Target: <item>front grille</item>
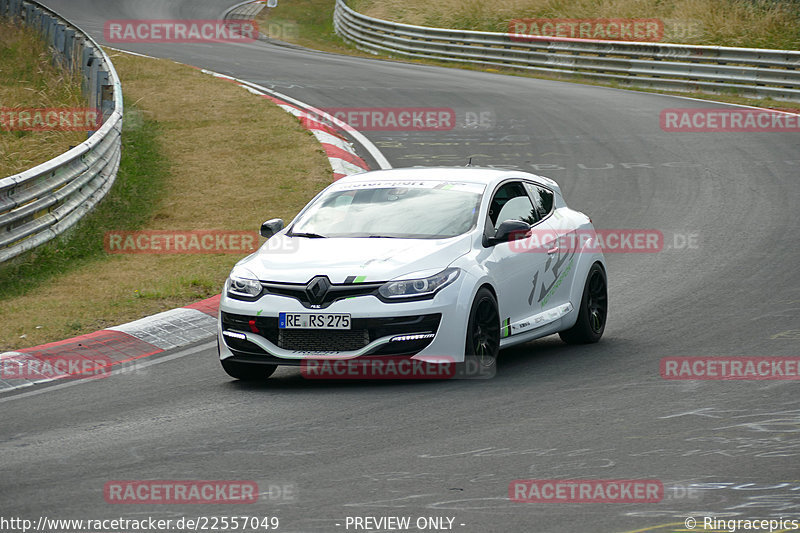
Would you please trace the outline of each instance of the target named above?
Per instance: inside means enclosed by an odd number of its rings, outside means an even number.
[[[255,317],[221,312],[223,330],[231,330],[253,332],[252,326],[256,328],[258,334],[283,349],[303,351],[353,351],[362,348],[371,342],[382,337],[418,333],[437,333],[441,319],[441,313],[406,317],[374,318],[353,318],[351,330],[335,330],[279,329],[277,317]],[[373,355],[414,355],[429,345],[432,338],[399,342],[391,342],[379,348]],[[225,337],[225,342],[233,352],[267,355],[261,348],[251,342]]]
[[[361,349],[370,342],[369,333],[367,329],[355,330],[327,330],[285,329],[278,332],[278,346],[288,350],[311,351],[353,351]]]
[[[319,301],[312,301],[312,298],[307,289],[307,284],[300,284],[269,282],[262,282],[262,287],[266,293],[288,297],[296,299],[305,307],[311,309],[321,309],[329,307],[333,302],[348,298],[370,295],[377,295],[380,287],[383,283],[362,283],[330,284],[326,292]]]

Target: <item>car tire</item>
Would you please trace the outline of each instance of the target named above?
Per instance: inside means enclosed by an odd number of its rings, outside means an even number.
[[[560,339],[569,344],[586,344],[598,342],[602,336],[605,328],[608,311],[607,280],[605,272],[599,263],[594,263],[587,275],[578,312],[578,317],[574,326],[567,330],[559,332]]]
[[[246,363],[233,361],[223,360],[221,362],[223,368],[228,375],[236,379],[244,381],[260,381],[265,380],[271,376],[277,369],[277,365],[273,365]]]
[[[492,292],[483,286],[477,293],[472,304],[468,319],[465,352],[465,357],[477,360],[481,372],[495,367],[499,351],[500,337],[500,322],[497,301]]]

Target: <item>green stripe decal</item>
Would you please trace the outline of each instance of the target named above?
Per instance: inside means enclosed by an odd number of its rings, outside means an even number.
[[[501,336],[504,337],[508,337],[511,335],[510,318],[508,318],[504,320],[501,332]]]
[[[364,275],[356,277],[353,283],[363,283],[366,279],[366,277],[367,276]]]

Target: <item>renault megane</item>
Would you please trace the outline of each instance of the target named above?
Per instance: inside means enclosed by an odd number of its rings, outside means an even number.
[[[410,168],[368,172],[340,179],[319,193],[286,227],[280,218],[264,222],[260,232],[267,240],[257,252],[239,261],[231,271],[221,297],[218,330],[219,357],[226,373],[238,379],[264,379],[282,365],[301,366],[304,361],[402,356],[413,359],[461,362],[474,355],[483,367],[493,367],[500,349],[555,333],[568,343],[595,343],[603,335],[608,311],[606,267],[602,252],[589,239],[569,240],[570,234],[590,235],[595,231],[588,216],[567,207],[558,185],[546,177],[515,171],[468,167],[464,168]]]

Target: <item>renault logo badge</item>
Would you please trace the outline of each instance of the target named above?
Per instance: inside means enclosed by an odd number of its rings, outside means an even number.
[[[307,298],[311,304],[322,304],[331,286],[331,284],[327,276],[316,276],[307,284],[305,290]]]

